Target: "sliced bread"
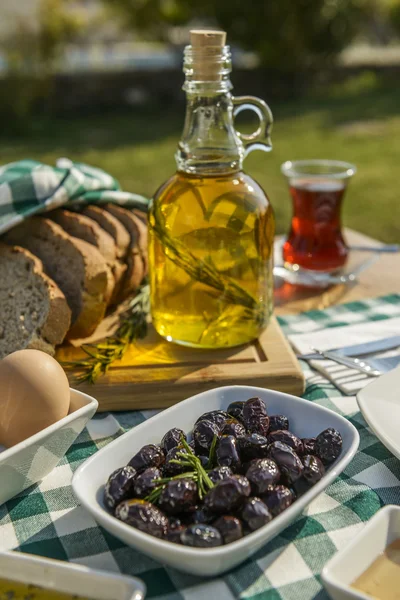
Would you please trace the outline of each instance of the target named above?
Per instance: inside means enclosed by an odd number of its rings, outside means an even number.
[[[66,210],[62,209],[57,209],[48,213],[47,217],[54,221],[63,228],[66,232],[75,237],[83,240],[91,244],[96,247],[105,259],[108,266],[107,273],[107,289],[105,297],[107,303],[110,304],[120,288],[120,283],[122,275],[119,265],[115,265],[117,252],[116,245],[113,238],[94,220],[84,215]],[[117,289],[114,294],[114,291],[117,285]]]
[[[147,227],[146,225],[137,214],[132,211],[115,204],[107,204],[104,208],[122,223],[129,232],[131,239],[131,248],[138,248],[140,254],[143,262],[143,277],[147,275],[148,269],[148,252],[147,247],[148,243],[147,236]]]
[[[82,214],[62,209],[57,209],[45,215],[57,223],[68,233],[73,236],[84,240],[92,245],[96,246],[107,262],[113,262],[117,256],[117,251],[115,242],[111,235],[92,219]]]
[[[58,225],[49,219],[40,217],[33,217],[5,234],[4,241],[9,244],[16,244],[28,249],[42,260],[45,271],[59,286],[63,292],[72,311],[72,326],[67,335],[70,339],[87,337],[94,331],[103,318],[106,308],[105,296],[107,291],[107,265],[99,251],[93,246],[82,240],[69,235]]]
[[[112,236],[116,245],[117,253],[117,258],[124,258],[128,251],[130,243],[130,236],[127,230],[119,220],[99,206],[93,205],[89,205],[83,209],[82,214],[97,222],[104,230]]]
[[[42,262],[30,252],[24,248],[0,244],[0,303],[1,307],[0,328],[0,359],[17,350],[28,348],[35,348],[54,355],[55,346],[62,343],[70,326],[71,312],[64,295],[57,285],[44,273]]]

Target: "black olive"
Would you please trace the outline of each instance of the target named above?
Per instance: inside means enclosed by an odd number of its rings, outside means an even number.
[[[247,479],[240,475],[235,475],[230,478],[225,479],[217,483],[214,487],[209,490],[204,499],[205,506],[211,511],[218,513],[228,513],[239,509],[245,498],[249,496],[251,490],[250,485]]]
[[[252,493],[257,496],[264,494],[278,483],[280,479],[280,472],[278,466],[273,460],[266,458],[262,459],[255,459],[250,462],[246,474],[246,478],[250,481]]]
[[[181,544],[181,534],[185,531],[186,527],[182,525],[181,526],[174,528],[172,528],[168,529],[165,535],[164,539],[167,541],[178,544]]]
[[[269,434],[268,438],[268,442],[271,443],[278,441],[283,443],[289,446],[298,454],[303,454],[303,445],[300,439],[291,432],[287,430],[278,430]]]
[[[224,479],[231,477],[233,474],[232,470],[229,467],[225,466],[221,466],[215,468],[208,472],[208,476],[215,485],[218,481],[222,481]]]
[[[325,474],[325,468],[322,462],[318,457],[310,455],[306,455],[302,457],[302,461],[304,466],[303,474],[301,478],[295,482],[294,487],[297,495],[299,496],[306,492],[322,478]]]
[[[243,424],[236,419],[233,418],[226,421],[221,431],[221,435],[231,435],[237,438],[244,437],[247,433],[245,428]]]
[[[187,454],[187,451],[182,447],[175,447],[170,450],[167,455],[165,461],[164,467],[164,471],[165,475],[170,476],[178,475],[187,471],[188,467],[184,465],[183,466],[175,463],[172,461],[181,459],[182,458],[176,454],[181,453]]]
[[[315,442],[315,454],[321,459],[324,464],[328,464],[337,459],[341,452],[342,448],[342,438],[339,432],[333,428],[328,428],[318,435]]]
[[[216,515],[209,511],[206,507],[202,506],[197,508],[194,512],[192,516],[192,523],[196,524],[201,523],[208,524],[213,523],[211,522],[215,520],[216,516]]]
[[[262,497],[262,499],[268,508],[273,517],[275,517],[289,507],[294,501],[295,497],[292,491],[288,488],[282,485],[278,485]]]
[[[315,443],[316,439],[314,438],[302,438],[301,440],[303,444],[303,454],[306,455],[315,455]]]
[[[267,506],[261,499],[256,497],[246,499],[240,513],[242,519],[246,524],[250,530],[254,531],[258,529],[272,520],[272,516]]]
[[[208,456],[200,455],[198,457],[203,467],[206,468],[208,467],[209,458]]]
[[[142,447],[136,455],[129,461],[129,465],[136,469],[137,473],[140,474],[148,468],[153,467],[161,467],[165,460],[164,454],[160,447],[154,444],[150,444]]]
[[[196,424],[202,421],[210,421],[215,424],[218,428],[219,431],[223,426],[226,420],[230,419],[230,415],[226,412],[222,410],[212,410],[214,411],[207,412],[202,415],[197,419]]]
[[[186,512],[194,507],[197,501],[197,484],[191,479],[182,478],[169,481],[162,492],[158,502],[160,509],[169,515],[175,515],[184,512]]]
[[[132,466],[127,466],[115,470],[110,476],[104,488],[104,503],[108,509],[112,510],[122,501],[126,499],[134,497],[134,483],[137,476],[136,470]]]
[[[268,418],[270,418],[270,424],[269,433],[279,430],[288,430],[289,428],[289,421],[287,417],[283,415],[272,415]]]
[[[182,436],[186,441],[186,436],[182,429],[176,428],[172,428],[164,435],[161,441],[161,446],[165,454],[167,454],[173,448],[182,444]]]
[[[195,445],[196,454],[208,455],[213,441],[215,436],[219,436],[219,427],[211,421],[203,420],[196,423],[193,430],[193,437]]]
[[[182,522],[181,521],[178,517],[174,516],[170,516],[169,515],[168,520],[169,529],[174,529],[178,528],[182,526]]]
[[[216,528],[209,525],[201,524],[193,524],[186,528],[181,534],[181,543],[188,546],[208,548],[219,546],[223,543],[222,537],[220,533]]]
[[[216,454],[217,464],[220,466],[226,466],[230,467],[232,471],[237,472],[241,465],[240,456],[239,456],[236,438],[230,435],[224,435],[219,439],[217,447]]]
[[[247,463],[254,459],[259,458],[263,458],[267,457],[268,453],[268,443],[267,438],[256,433],[253,433],[238,439],[240,455],[243,463]]]
[[[302,462],[292,448],[281,442],[277,441],[270,444],[268,451],[269,458],[270,458],[276,462],[281,472],[281,478],[282,482],[291,485],[298,479],[301,477],[304,469]]]
[[[245,426],[249,431],[263,436],[267,436],[269,429],[269,417],[268,417],[264,401],[256,396],[255,398],[251,398],[245,402],[243,409],[243,422]]]
[[[239,519],[233,516],[225,516],[220,517],[215,521],[213,525],[220,533],[223,539],[224,544],[231,543],[243,537],[243,530],[242,525]]]
[[[151,493],[157,484],[153,481],[162,477],[159,469],[155,467],[150,467],[152,468],[147,469],[136,478],[134,485],[134,497],[139,498],[144,498]]]
[[[236,401],[231,403],[230,403],[227,409],[227,413],[236,419],[237,419],[242,422],[243,420],[243,409],[245,402],[246,401]]]
[[[124,501],[118,505],[115,512],[115,516],[120,520],[125,523],[142,531],[158,538],[164,537],[168,528],[168,519],[159,509],[150,503],[143,500],[135,499]]]

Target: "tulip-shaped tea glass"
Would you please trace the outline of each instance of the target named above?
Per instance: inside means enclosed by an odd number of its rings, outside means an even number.
[[[330,160],[302,160],[285,162],[281,168],[288,181],[293,203],[293,213],[289,235],[283,247],[283,259],[286,267],[295,271],[303,270],[330,273],[340,270],[346,262],[348,255],[348,250],[341,231],[341,208],[345,191],[349,181],[356,171],[356,167],[349,163]]]

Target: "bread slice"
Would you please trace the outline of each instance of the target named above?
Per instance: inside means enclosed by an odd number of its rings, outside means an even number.
[[[0,328],[0,359],[17,350],[28,348],[38,349],[53,355],[55,346],[62,343],[70,326],[71,312],[64,295],[56,284],[44,273],[42,262],[25,248],[8,246],[0,243],[0,303],[1,307]]]
[[[117,252],[116,245],[110,234],[103,230],[97,222],[87,216],[77,213],[62,209],[57,209],[45,215],[62,227],[66,232],[75,237],[82,239],[96,247],[105,259],[108,267],[107,272],[107,288],[105,298],[106,302],[110,304],[113,297],[116,297],[117,292],[120,288],[120,282],[124,270],[115,265]],[[118,289],[114,295],[114,291],[116,284]]]
[[[130,242],[130,235],[120,221],[108,212],[96,205],[89,205],[83,209],[82,214],[97,222],[104,230],[112,236],[116,245],[117,258],[125,258],[129,248]]]
[[[111,263],[117,258],[117,250],[115,242],[111,235],[92,219],[82,214],[62,209],[57,209],[45,215],[57,223],[68,233],[73,236],[84,240],[92,245],[96,246],[107,262]]]
[[[106,305],[105,297],[107,289],[107,265],[97,248],[84,241],[69,235],[58,225],[49,219],[40,217],[33,217],[5,234],[4,241],[9,244],[16,244],[28,249],[42,260],[45,271],[59,286],[63,292],[72,311],[72,326],[66,336],[71,339],[78,338],[84,338],[91,335],[101,321],[105,313]]]
[[[119,220],[129,232],[131,239],[131,248],[138,248],[140,254],[143,262],[143,277],[147,275],[148,271],[148,257],[147,248],[148,244],[147,233],[147,227],[146,225],[137,214],[132,211],[115,204],[107,204],[105,206],[106,210]]]

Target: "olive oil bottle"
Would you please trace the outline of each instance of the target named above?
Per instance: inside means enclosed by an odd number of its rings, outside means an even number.
[[[185,48],[184,69],[186,80],[184,86],[187,96],[187,109],[183,134],[176,154],[177,172],[158,189],[150,205],[149,218],[149,248],[152,321],[158,333],[168,340],[191,347],[206,348],[233,347],[250,341],[258,336],[268,323],[273,308],[273,265],[274,215],[267,196],[260,186],[242,170],[243,158],[254,149],[271,150],[269,135],[273,117],[264,101],[251,97],[234,98],[231,94],[231,56],[229,47],[225,45],[225,33],[217,31],[191,31],[191,45]],[[234,116],[246,108],[256,112],[260,121],[258,131],[248,135],[241,134],[234,129]]]

